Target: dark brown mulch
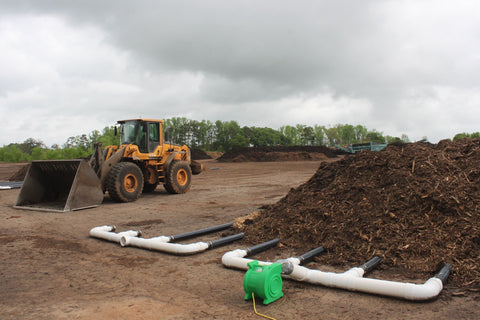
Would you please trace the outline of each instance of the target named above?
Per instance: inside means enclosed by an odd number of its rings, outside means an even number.
[[[21,167],[12,175],[7,179],[10,181],[23,181],[28,171],[30,164],[25,164],[25,165]]]
[[[443,141],[436,145],[421,143],[391,145],[379,152],[365,151],[332,163],[323,162],[309,181],[291,191],[277,203],[263,208],[257,217],[244,222],[242,229],[246,232],[246,240],[256,243],[280,236],[283,244],[302,253],[322,244],[329,252],[320,258],[323,263],[338,266],[359,264],[376,255],[383,256],[382,268],[395,270],[407,276],[424,276],[436,271],[440,263],[447,262],[453,264],[453,273],[449,280],[452,285],[477,291],[480,286],[480,139],[466,139],[455,142]]]
[[[194,160],[200,160],[211,159],[213,158],[204,151],[200,149],[190,149],[192,158]]]
[[[346,153],[338,149],[329,148],[324,146],[293,146],[289,147],[283,146],[278,146],[274,147],[249,147],[233,148],[216,160],[223,162],[239,162],[252,161],[256,162],[277,161],[291,161],[314,160],[320,160],[328,158],[334,158],[341,154],[345,154]]]

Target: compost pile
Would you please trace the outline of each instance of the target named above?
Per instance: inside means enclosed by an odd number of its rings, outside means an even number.
[[[245,162],[249,161],[254,162],[289,161],[320,160],[324,160],[328,158],[334,158],[341,154],[345,154],[345,152],[337,149],[333,149],[323,146],[293,146],[289,147],[283,146],[277,146],[273,147],[245,147],[233,148],[224,154],[220,158],[216,159],[221,162]]]
[[[30,166],[30,164],[27,164],[19,168],[13,175],[12,175],[7,179],[10,181],[22,181],[24,180]]]
[[[191,149],[191,156],[193,160],[200,160],[211,159],[213,158],[204,151],[200,149]]]
[[[453,265],[452,275],[449,280],[450,284],[476,291],[480,285],[480,139],[465,139],[454,142],[444,140],[435,145],[424,143],[390,145],[380,152],[363,151],[357,154],[332,163],[323,162],[310,180],[304,184],[290,191],[285,197],[275,204],[263,207],[259,214],[243,222],[242,227],[246,233],[248,241],[255,243],[279,237],[284,245],[293,249],[300,254],[320,245],[329,251],[318,258],[324,264],[344,267],[358,265],[375,255],[383,256],[382,267],[413,278],[426,277],[437,271],[440,263],[448,262]]]

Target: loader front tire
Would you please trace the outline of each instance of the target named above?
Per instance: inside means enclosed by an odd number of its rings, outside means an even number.
[[[111,169],[107,177],[106,186],[110,196],[114,201],[121,202],[131,202],[137,200],[142,193],[144,183],[142,171],[136,164],[129,162],[121,162],[114,165]]]
[[[177,160],[172,162],[168,168],[167,173],[165,177],[165,181],[164,186],[167,192],[173,194],[177,194],[186,193],[190,189],[192,173],[190,167],[186,161],[179,161]]]

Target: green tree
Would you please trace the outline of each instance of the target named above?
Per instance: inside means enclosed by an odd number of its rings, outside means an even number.
[[[94,130],[88,135],[88,139],[90,144],[90,146],[88,147],[93,148],[93,144],[96,142],[98,142],[102,135],[99,130]]]
[[[303,145],[307,145],[310,146],[315,144],[315,133],[314,128],[313,128],[310,126],[304,126],[303,130],[300,132],[301,138],[302,142],[303,140]]]
[[[465,133],[460,133],[456,134],[453,138],[454,141],[460,140],[468,137],[468,134],[464,132]]]
[[[87,135],[86,134],[82,134],[82,135],[73,136],[68,138],[63,147],[66,148],[73,148],[78,147],[86,151],[90,149],[91,149],[91,145],[92,145]]]
[[[51,160],[58,160],[65,159],[63,153],[63,149],[57,148],[59,149],[48,149],[44,152],[46,152],[46,159]]]
[[[18,145],[19,149],[24,153],[32,155],[31,154],[33,149],[38,147],[43,148],[45,147],[44,143],[40,140],[37,140],[33,138],[28,138],[22,143]]]
[[[249,140],[249,144],[255,147],[266,146],[288,145],[288,138],[284,136],[281,132],[270,128],[245,127],[244,126],[243,130],[245,137]]]
[[[221,151],[225,152],[234,147],[247,147],[249,142],[244,133],[236,121],[229,121],[223,122],[218,119],[215,123],[216,131],[217,134],[215,143],[214,144],[215,148]]]
[[[293,126],[287,125],[286,126],[282,126],[279,130],[282,135],[286,137],[286,142],[287,140],[288,145],[298,145],[300,144],[300,140],[297,128]]]
[[[325,135],[327,139],[328,143],[328,146],[333,146],[340,143],[338,132],[335,127],[332,127],[325,129]]]
[[[0,150],[0,161],[9,162],[27,162],[31,161],[31,157],[29,154],[22,152],[22,151],[18,146],[14,144],[10,144],[10,145],[2,147]]]
[[[355,138],[353,143],[360,143],[364,142],[367,138],[368,129],[364,126],[360,125],[356,125],[354,129],[355,134]]]
[[[169,127],[170,133],[170,142],[181,145],[186,144],[191,144],[191,140],[192,136],[190,128],[190,120],[184,117],[173,117],[169,119],[166,119],[164,124],[165,128]]]
[[[385,139],[381,132],[374,130],[368,132],[366,137],[368,141],[368,142],[377,143],[385,143]]]
[[[387,144],[395,143],[399,143],[403,142],[401,138],[399,137],[395,137],[387,135],[385,138]]]
[[[33,149],[32,150],[32,160],[43,160],[48,159],[47,156],[46,148],[36,147]]]
[[[480,132],[468,133],[462,132],[464,133],[459,133],[454,136],[453,140],[455,141],[466,138],[472,138],[472,139],[476,138],[480,138]]]
[[[349,145],[357,142],[355,128],[353,125],[345,124],[337,124],[335,127],[337,131],[337,135],[339,139],[339,143],[345,145]]]
[[[402,142],[407,143],[411,142],[410,141],[409,137],[407,136],[409,135],[403,134],[402,133],[401,138]]]
[[[313,129],[314,129],[315,145],[324,145],[325,143],[326,136],[325,133],[325,126],[315,125]]]
[[[111,145],[120,145],[120,137],[119,135],[115,135],[115,126],[108,126],[103,128],[101,135],[94,139],[92,138],[96,137],[96,134],[92,135],[91,133],[90,138],[90,139],[92,143],[99,142],[101,142],[104,148],[105,147]]]

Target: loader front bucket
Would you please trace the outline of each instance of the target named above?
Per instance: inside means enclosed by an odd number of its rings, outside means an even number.
[[[65,212],[94,207],[100,205],[104,197],[99,178],[86,160],[78,159],[71,160],[55,160],[33,161],[26,175],[14,208],[23,209],[44,211]]]

